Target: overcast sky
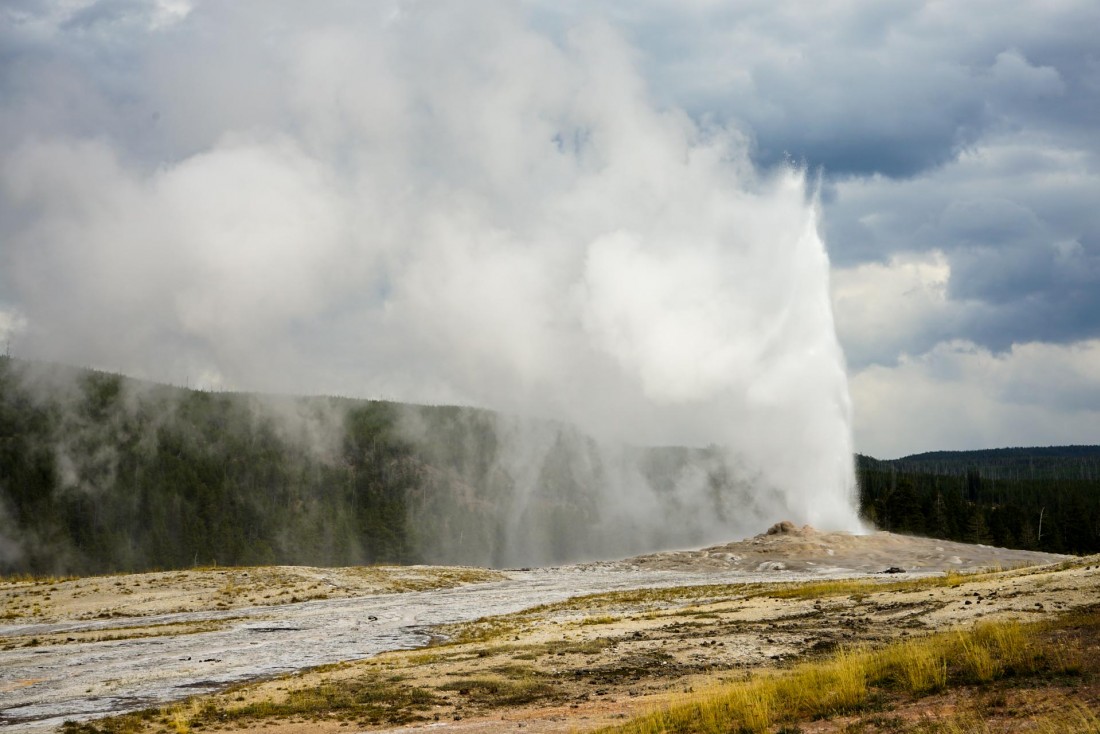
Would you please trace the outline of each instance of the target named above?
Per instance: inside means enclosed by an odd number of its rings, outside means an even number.
[[[561,339],[533,344],[506,306],[560,282],[544,273],[571,267],[558,254],[517,261],[514,248],[540,249],[542,233],[592,229],[592,201],[641,228],[636,210],[661,207],[659,167],[677,159],[663,144],[684,139],[684,157],[731,149],[728,164],[764,198],[776,171],[803,165],[819,187],[837,333],[847,358],[857,451],[887,458],[928,450],[1100,442],[1100,5],[1090,0],[965,2],[585,2],[463,3],[448,10],[423,2],[203,2],[199,0],[5,0],[0,14],[0,333],[14,354],[90,365],[193,385],[378,395],[435,400],[466,397],[425,362],[457,360],[483,366],[479,351],[393,349],[402,331],[384,323],[388,304],[463,317],[461,309],[501,310],[462,339],[511,350],[488,379],[536,381],[560,362]],[[432,283],[431,274],[407,261],[422,252],[460,252],[497,269],[498,299],[478,305],[479,293],[442,294],[434,305],[401,301],[417,282]],[[637,191],[558,167],[524,141],[544,124],[546,145],[560,152],[600,149],[636,163]],[[468,219],[478,236],[455,250],[408,250],[401,243],[431,241]],[[701,196],[722,173],[669,174],[667,196]],[[624,157],[585,138],[587,130],[615,137]],[[352,377],[381,364],[379,354],[395,355],[384,378]],[[554,293],[547,293],[539,323],[554,334]],[[602,250],[635,265],[630,244],[610,244]],[[380,243],[367,254],[354,246],[368,228]],[[571,137],[553,132],[558,121],[582,119]],[[679,284],[692,284],[690,264],[669,270]],[[432,196],[449,185],[445,216]],[[666,221],[693,222],[689,206]],[[589,251],[587,285],[597,286]],[[456,186],[470,195],[455,205]]]

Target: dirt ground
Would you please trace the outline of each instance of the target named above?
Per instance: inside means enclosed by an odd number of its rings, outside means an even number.
[[[162,572],[71,578],[0,579],[0,620],[52,622],[149,616],[162,614],[210,611],[293,603],[315,600],[434,589],[503,578],[500,572],[477,568],[417,566],[385,566],[334,568],[272,566],[248,568],[207,568]]]
[[[698,596],[606,597],[517,616],[514,628],[486,640],[409,653],[393,653],[337,670],[309,673],[237,692],[221,704],[227,706],[260,700],[277,700],[291,690],[368,676],[434,692],[442,702],[415,713],[426,721],[388,731],[502,732],[523,729],[532,732],[571,732],[616,723],[631,715],[654,709],[683,694],[832,651],[837,645],[872,644],[990,619],[1010,618],[1032,620],[1100,600],[1100,557],[1089,563],[1069,568],[1002,572],[951,586],[930,589],[866,591],[822,598],[784,599],[755,595],[759,589],[725,589]],[[311,731],[349,731],[347,720],[266,720],[261,730],[286,734]],[[485,678],[541,687],[531,691],[532,701],[509,703],[477,686]],[[380,728],[365,722],[351,722],[352,730]],[[223,729],[243,732],[245,725]],[[814,731],[836,730],[823,724]]]
[[[713,584],[602,593],[467,624],[440,628],[435,646],[336,665],[245,686],[151,713],[137,731],[179,731],[189,721],[196,731],[299,733],[364,731],[485,733],[587,731],[723,684],[835,651],[838,647],[880,643],[994,619],[1037,620],[1100,601],[1100,557],[1074,559],[879,533],[852,536],[786,527],[782,531],[700,551],[653,554],[622,562],[626,566],[715,571]],[[231,598],[264,598],[268,573],[293,579],[278,597],[322,593],[404,583],[374,579],[374,586],[343,569],[239,569],[60,582],[39,605],[51,618],[168,607],[194,609],[228,602],[220,587],[228,583],[244,587]],[[736,583],[736,570],[782,570],[801,571],[828,568],[867,574],[858,580],[807,580],[806,573],[792,573],[792,583]],[[25,608],[29,595],[5,584],[0,597],[9,608]],[[839,731],[840,724],[824,722],[805,732]],[[402,569],[416,583],[427,584],[428,573]],[[341,704],[348,695],[360,702],[351,708]],[[465,571],[443,576],[458,584]],[[958,707],[957,700],[925,704]],[[972,574],[978,568],[1002,569]]]

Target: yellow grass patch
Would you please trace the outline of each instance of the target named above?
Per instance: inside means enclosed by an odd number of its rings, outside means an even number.
[[[914,695],[927,694],[953,684],[983,683],[1010,675],[1029,675],[1044,671],[1063,674],[1064,657],[1055,645],[1040,643],[1035,633],[1040,623],[1028,625],[1010,621],[985,623],[969,630],[936,634],[921,639],[901,641],[877,650],[857,648],[842,650],[824,661],[802,664],[790,669],[727,685],[609,730],[623,734],[725,734],[729,732],[762,733],[781,723],[827,717],[859,710],[866,706],[873,689],[895,690]],[[1086,722],[1091,713],[1086,711],[1072,714]]]

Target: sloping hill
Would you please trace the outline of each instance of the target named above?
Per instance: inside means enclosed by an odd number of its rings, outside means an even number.
[[[1076,446],[1020,447],[965,451],[937,451],[906,456],[888,463],[903,471],[951,475],[962,475],[976,471],[986,478],[1020,480],[1053,479],[1100,480],[1100,446],[1081,445]]]
[[[553,422],[521,419],[470,408],[421,406],[338,398],[303,398],[204,392],[142,382],[108,373],[0,359],[0,572],[89,573],[190,567],[194,565],[277,564],[337,565],[424,562],[502,566],[543,564],[588,558],[622,556],[662,547],[699,545],[712,540],[730,506],[744,508],[749,486],[735,478],[721,456],[711,450],[604,448],[572,427]],[[628,482],[651,506],[623,507],[609,500],[614,482]],[[689,479],[699,496],[687,503],[679,495]]]

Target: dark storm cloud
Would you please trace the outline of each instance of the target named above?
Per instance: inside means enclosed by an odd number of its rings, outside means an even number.
[[[995,309],[969,318],[966,327],[955,332],[997,351],[1003,351],[1016,344],[1038,341],[1054,343],[1072,343],[1100,336],[1096,315],[1100,307],[1100,297],[1097,293],[1098,279],[1094,276],[1087,288],[1063,288],[1058,282],[1046,290],[1017,298]]]
[[[912,2],[736,3],[689,2],[671,7],[660,3],[643,4],[644,9],[615,4],[617,21],[629,28],[646,54],[649,72],[659,90],[700,116],[709,114],[742,121],[756,139],[758,159],[770,164],[789,156],[826,169],[829,176],[881,174],[909,177],[950,160],[991,130],[1037,125],[1085,136],[1098,112],[1093,28],[1100,26],[1100,10],[1093,3],[1069,3],[1056,7],[1033,2],[942,4]]]
[[[1098,231],[1086,231],[1075,237],[1060,232],[1023,205],[1005,200],[976,200],[946,209],[942,222],[943,239],[953,245],[949,255],[951,274],[948,295],[957,301],[982,303],[988,307],[969,318],[966,326],[955,334],[1000,351],[1016,343],[1032,341],[1069,342],[1100,336],[1100,251],[1096,247]]]
[[[942,253],[947,268],[944,309],[927,312],[928,323],[913,327],[912,334],[940,334],[939,338],[966,339],[1000,352],[1014,344],[1035,341],[1066,343],[1100,337],[1100,214],[1094,203],[1100,199],[1100,171],[1095,150],[1041,131],[1026,130],[989,137],[945,166],[908,180],[852,179],[835,183],[827,213],[827,239],[833,244],[833,262],[847,269],[867,260],[885,263],[905,253]],[[871,362],[893,364],[901,353],[920,354],[933,345],[917,337],[909,344],[854,343],[862,338],[850,333],[849,353],[856,368]],[[846,242],[859,243],[847,250]]]

